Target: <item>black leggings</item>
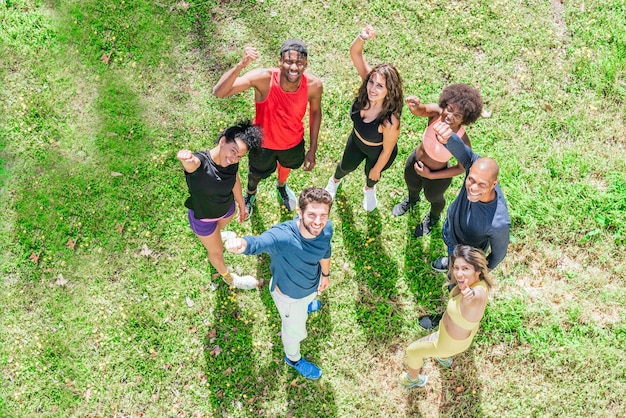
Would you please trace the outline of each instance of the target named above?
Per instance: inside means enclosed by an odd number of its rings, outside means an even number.
[[[374,181],[369,178],[369,174],[374,165],[376,164],[383,149],[382,144],[379,146],[369,146],[365,144],[354,135],[353,131],[347,140],[341,161],[337,165],[336,170],[333,177],[338,180],[344,177],[348,174],[356,169],[364,159],[366,161],[364,169],[367,187],[372,188],[379,181]],[[381,171],[381,173],[389,168],[393,163],[397,155],[397,144],[393,150],[387,163]]]
[[[436,179],[436,180],[424,178],[415,172],[414,165],[418,160],[415,149],[408,157],[405,165],[404,176],[409,192],[409,203],[416,203],[419,199],[419,193],[423,188],[425,197],[431,204],[430,215],[431,219],[438,219],[445,206],[445,202],[444,193],[451,184],[452,178]]]

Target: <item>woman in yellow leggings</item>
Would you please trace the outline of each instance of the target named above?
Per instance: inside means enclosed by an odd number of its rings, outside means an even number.
[[[442,365],[448,367],[452,364],[452,356],[460,353],[468,349],[478,329],[485,310],[489,291],[492,285],[488,277],[487,261],[484,252],[479,249],[464,245],[457,245],[452,254],[450,266],[451,272],[451,283],[456,285],[451,292],[449,301],[438,331],[410,344],[406,351],[408,371],[401,376],[401,384],[407,388],[425,385],[428,379],[426,375],[419,374],[424,362],[424,358],[433,357]]]

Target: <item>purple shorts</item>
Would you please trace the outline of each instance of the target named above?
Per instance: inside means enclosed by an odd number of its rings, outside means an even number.
[[[211,219],[195,219],[193,210],[188,209],[188,218],[191,228],[196,235],[201,236],[208,236],[214,233],[217,228],[218,221],[229,217],[234,214],[235,210],[235,203],[233,202],[232,206],[226,214],[219,218]]]

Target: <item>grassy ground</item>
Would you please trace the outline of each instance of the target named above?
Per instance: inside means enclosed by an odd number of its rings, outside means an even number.
[[[0,417],[351,416],[626,416],[626,294],[624,290],[626,225],[626,41],[626,7],[623,0],[523,1],[370,1],[366,2],[218,1],[0,0],[0,273]],[[426,123],[404,111],[398,158],[379,184],[380,209],[368,214],[361,208],[363,173],[355,172],[344,181],[332,216],[335,227],[332,287],[323,295],[324,309],[311,318],[303,352],[322,366],[325,375],[320,382],[308,382],[283,365],[278,316],[267,290],[234,293],[212,279],[205,251],[189,231],[183,206],[186,190],[176,150],[209,148],[220,129],[237,120],[254,116],[251,91],[223,101],[210,96],[211,88],[223,72],[237,62],[245,45],[255,46],[261,53],[257,66],[275,66],[279,46],[289,35],[303,38],[310,46],[310,71],[324,80],[323,119],[317,168],[311,173],[294,171],[289,182],[296,191],[310,185],[324,186],[339,158],[350,126],[347,112],[359,80],[347,54],[350,42],[367,22],[377,27],[378,37],[365,46],[369,63],[394,62],[403,76],[406,94],[416,94],[425,102],[436,101],[443,86],[456,81],[479,87],[491,116],[468,128],[476,152],[497,159],[512,221],[511,253],[494,273],[497,285],[482,326],[470,350],[458,356],[449,371],[427,362],[430,383],[426,388],[405,392],[397,384],[406,344],[425,334],[416,324],[417,316],[443,309],[442,276],[431,271],[426,263],[445,252],[439,231],[418,241],[409,234],[428,209],[424,203],[406,217],[392,218],[389,211],[406,193],[402,175],[404,160],[419,139]],[[272,178],[261,184],[258,207],[250,222],[230,225],[239,234],[258,233],[291,215],[279,211]],[[268,259],[227,255],[227,262],[239,271],[269,278]],[[447,195],[452,200],[462,181],[457,177]]]

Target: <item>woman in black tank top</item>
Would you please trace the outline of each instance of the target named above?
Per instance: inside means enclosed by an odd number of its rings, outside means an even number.
[[[381,64],[371,69],[363,55],[364,42],[376,36],[372,26],[367,25],[354,40],[350,48],[351,58],[362,80],[358,93],[351,107],[350,114],[353,124],[353,129],[347,141],[341,161],[337,165],[334,175],[329,179],[326,190],[334,197],[342,178],[357,168],[365,160],[366,184],[364,188],[363,208],[369,212],[377,207],[376,184],[381,179],[381,173],[391,166],[397,155],[397,141],[399,134],[400,120],[403,104],[402,82],[398,72],[391,64]]]

